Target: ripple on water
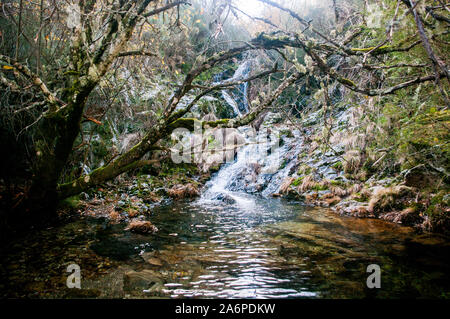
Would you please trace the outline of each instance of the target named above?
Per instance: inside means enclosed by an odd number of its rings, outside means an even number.
[[[94,224],[83,238],[87,244],[71,247],[70,253],[75,256],[88,247],[92,254],[110,257],[116,261],[116,268],[104,275],[100,274],[82,282],[87,289],[98,289],[101,296],[129,297],[214,298],[309,298],[331,297],[358,298],[374,294],[365,288],[366,268],[368,264],[375,263],[383,266],[383,289],[376,293],[381,297],[436,297],[449,296],[450,250],[447,240],[436,236],[414,234],[410,229],[379,221],[339,217],[326,210],[293,205],[282,200],[253,197],[256,207],[251,213],[236,206],[224,206],[218,209],[202,203],[179,203],[155,209],[152,221],[160,230],[156,235],[144,236],[125,232],[121,226],[105,227]],[[54,229],[64,242],[75,232],[64,229]],[[9,267],[8,271],[16,276],[21,268]],[[38,272],[27,267],[26,271],[37,276]],[[33,245],[44,244],[39,241]]]

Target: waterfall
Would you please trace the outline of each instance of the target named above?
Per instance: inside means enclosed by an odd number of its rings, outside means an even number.
[[[247,145],[240,149],[234,162],[225,164],[207,185],[207,190],[202,194],[201,202],[225,202],[229,204],[236,204],[243,207],[248,207],[255,198],[252,194],[261,194],[264,198],[280,191],[281,186],[286,178],[296,174],[295,168],[297,167],[299,154],[303,149],[300,132],[296,130],[290,132],[294,134],[290,137],[283,136],[283,145],[279,146],[279,137],[283,128],[272,124],[269,132],[264,124],[259,133],[248,127],[242,129]],[[233,109],[237,116],[241,116],[249,111],[248,102],[248,83],[242,83],[235,89],[222,90],[222,97]],[[247,60],[240,64],[232,77],[224,80],[226,76],[226,71],[215,76],[215,84],[224,84],[241,80],[249,76],[254,61]]]
[[[274,129],[269,135],[265,129],[260,130],[257,134],[250,128],[246,128],[246,140],[248,144],[239,150],[235,161],[224,165],[219,171],[206,185],[206,190],[202,196],[201,201],[219,201],[246,207],[250,206],[249,201],[255,201],[255,197],[249,194],[260,194],[265,197],[270,197],[273,193],[278,193],[285,178],[294,174],[298,163],[298,156],[303,149],[299,131],[294,131],[294,137],[290,138],[283,138],[283,145],[279,147],[278,132]]]
[[[222,90],[221,93],[223,98],[229,106],[231,106],[235,114],[238,116],[248,113],[249,109],[248,96],[248,81],[235,87],[237,88]],[[224,80],[223,78],[226,76],[227,71],[217,74],[215,77],[216,84],[224,84],[241,80],[246,78],[250,73],[253,64],[253,60],[246,60],[244,63],[240,64],[236,71],[234,73],[232,77]]]

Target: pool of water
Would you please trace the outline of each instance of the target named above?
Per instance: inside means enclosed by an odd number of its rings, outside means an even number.
[[[403,298],[408,297],[445,298],[450,296],[450,247],[448,239],[434,235],[416,234],[412,229],[378,220],[341,217],[326,209],[307,207],[301,203],[232,192],[233,203],[206,199],[168,204],[154,209],[148,217],[160,230],[154,235],[139,235],[124,230],[125,224],[114,224],[105,219],[79,218],[60,226],[51,228],[11,242],[2,251],[0,295],[4,297],[26,297],[53,298],[57,297],[122,298],[374,298]],[[66,288],[66,266],[72,263],[78,264],[81,269],[81,289]],[[367,289],[367,265],[376,264],[381,267],[381,289]]]

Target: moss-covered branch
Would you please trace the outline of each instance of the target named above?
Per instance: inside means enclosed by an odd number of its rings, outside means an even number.
[[[21,73],[22,74],[33,83],[33,85],[39,89],[45,97],[48,102],[50,106],[50,112],[56,111],[59,107],[65,103],[58,99],[54,93],[50,92],[46,84],[42,81],[40,77],[33,73],[29,68],[6,56],[0,54],[0,61]]]

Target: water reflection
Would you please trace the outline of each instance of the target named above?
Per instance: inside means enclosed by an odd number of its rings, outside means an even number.
[[[30,250],[4,253],[0,270],[2,277],[10,280],[9,286],[2,286],[3,296],[30,295],[31,291],[41,297],[159,298],[350,298],[373,297],[387,298],[408,297],[449,297],[450,248],[447,239],[438,236],[418,235],[408,228],[376,220],[341,217],[327,210],[307,207],[297,203],[248,195],[237,195],[253,203],[253,210],[243,210],[241,204],[226,205],[219,201],[199,201],[192,203],[176,203],[155,209],[149,218],[161,230],[153,235],[139,235],[124,231],[124,225],[112,225],[106,220],[84,219],[44,232],[41,236],[19,243]],[[79,263],[84,274],[81,295],[76,295],[64,286],[64,264],[73,261]],[[366,266],[373,263],[380,264],[382,271],[382,290],[369,290],[365,285],[367,276]],[[108,260],[112,265],[106,270],[99,269],[100,257]],[[47,278],[42,273],[53,275]]]

